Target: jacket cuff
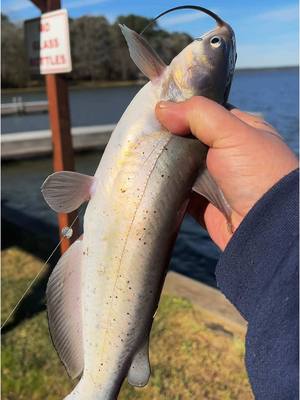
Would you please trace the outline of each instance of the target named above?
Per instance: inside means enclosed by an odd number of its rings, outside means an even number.
[[[218,287],[248,321],[255,310],[255,305],[259,303],[265,287],[272,278],[279,267],[285,268],[282,259],[283,255],[288,253],[290,248],[294,247],[299,234],[298,230],[299,204],[299,170],[297,169],[284,177],[276,184],[253,206],[236,231],[221,256],[216,268],[216,275]]]

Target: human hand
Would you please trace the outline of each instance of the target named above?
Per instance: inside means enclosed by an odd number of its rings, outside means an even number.
[[[156,115],[161,124],[174,134],[187,135],[191,133],[209,147],[206,163],[209,171],[221,189],[232,210],[231,221],[234,229],[237,228],[253,205],[275,184],[283,177],[298,167],[298,159],[285,143],[275,129],[261,118],[235,109],[229,111],[220,105],[206,98],[197,96],[181,103],[161,102],[156,105]],[[204,205],[203,198],[194,192],[190,203],[189,211],[198,222],[204,222],[206,228],[213,241],[223,250],[229,241],[232,235],[228,228],[226,219],[222,213],[210,203]]]

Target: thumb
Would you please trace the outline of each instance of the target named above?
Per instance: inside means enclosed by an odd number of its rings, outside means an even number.
[[[228,146],[235,145],[237,141],[240,142],[244,134],[249,134],[249,126],[223,107],[213,101],[203,97],[197,96],[183,102],[177,103],[166,101],[159,102],[156,107],[156,115],[161,124],[174,134],[187,134],[191,132],[200,140],[205,144],[213,148],[223,148]]]

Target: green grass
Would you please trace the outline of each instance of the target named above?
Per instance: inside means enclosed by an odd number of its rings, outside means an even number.
[[[150,354],[152,373],[150,381],[145,388],[134,388],[124,382],[119,400],[178,400],[195,399],[216,400],[253,399],[243,364],[244,346],[241,334],[212,315],[196,309],[185,299],[164,295],[162,299],[155,320],[151,335]],[[49,336],[45,311],[35,314],[32,318],[24,320],[2,337],[2,400],[45,399],[53,400],[61,399],[69,393],[74,384],[68,377],[53,347]],[[6,316],[30,280],[43,264],[37,259],[16,247],[2,251],[2,319]]]

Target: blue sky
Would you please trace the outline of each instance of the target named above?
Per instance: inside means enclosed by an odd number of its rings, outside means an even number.
[[[232,26],[236,34],[238,51],[238,60],[237,67],[255,67],[276,66],[297,65],[299,60],[299,45],[298,36],[299,20],[298,1],[292,0],[204,0],[195,1],[191,0],[148,0],[62,0],[62,6],[68,9],[70,16],[75,18],[84,15],[103,15],[112,23],[118,15],[126,15],[131,13],[145,16],[151,18],[169,8],[185,4],[192,4],[199,5],[209,8],[217,13]],[[209,17],[195,11],[184,10],[175,12],[160,19],[159,23],[162,28],[171,31],[184,31],[195,37],[200,36],[215,25]],[[35,17],[39,15],[37,8],[28,0],[2,0],[2,12],[6,14],[14,21],[18,22]]]

